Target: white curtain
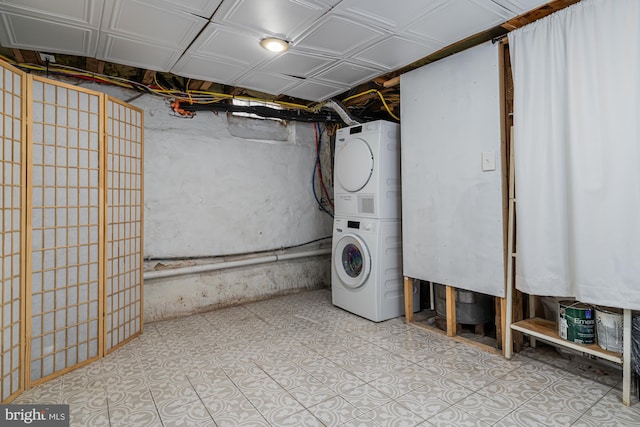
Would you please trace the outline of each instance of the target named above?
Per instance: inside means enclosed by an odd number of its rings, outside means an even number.
[[[640,310],[640,0],[584,0],[579,3],[511,33],[509,38],[514,84],[514,130],[516,185],[517,241],[516,288],[531,294],[574,297],[583,302]]]

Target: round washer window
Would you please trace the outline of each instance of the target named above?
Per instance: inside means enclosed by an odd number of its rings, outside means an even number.
[[[350,243],[345,246],[342,252],[342,262],[344,270],[349,276],[354,278],[359,276],[362,272],[363,268],[363,257],[362,253],[359,248],[355,245]]]
[[[340,284],[346,288],[355,289],[365,284],[371,271],[371,256],[365,243],[359,236],[352,234],[346,234],[339,238],[332,251],[332,268],[336,273]]]

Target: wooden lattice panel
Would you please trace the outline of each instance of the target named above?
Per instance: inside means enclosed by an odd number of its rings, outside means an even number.
[[[24,135],[24,73],[0,63],[0,197],[1,201],[0,210],[0,278],[1,282],[0,325],[1,334],[0,351],[0,364],[2,374],[0,380],[0,402],[6,402],[23,389],[22,374],[23,347],[20,342],[23,332],[23,313],[24,277],[22,251],[24,223],[23,216],[25,190],[24,169],[23,163]]]
[[[141,332],[143,325],[142,300],[143,296],[142,282],[143,180],[143,115],[142,111],[112,98],[107,98],[106,149],[107,198],[106,209],[107,225],[106,302],[106,348],[107,352],[124,343]]]
[[[27,264],[30,295],[28,303],[31,307],[28,319],[27,338],[30,342],[28,384],[35,383],[100,357],[102,317],[100,277],[102,273],[101,261],[103,254],[100,243],[102,231],[101,198],[101,140],[103,128],[101,114],[103,96],[77,87],[34,77],[31,86],[32,102],[30,108],[31,138],[29,148],[31,160],[29,174],[31,181],[29,199],[31,203],[30,218],[30,260]]]

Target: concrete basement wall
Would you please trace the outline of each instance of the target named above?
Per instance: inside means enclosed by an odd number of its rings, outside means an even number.
[[[328,285],[330,274],[330,256],[315,257],[244,267],[155,279],[145,281],[144,316],[146,322],[169,319],[189,315],[227,306],[253,301],[304,290],[321,288]]]
[[[247,139],[231,136],[226,115],[201,112],[193,119],[177,118],[170,115],[166,101],[156,97],[145,95],[131,103],[145,110],[145,256],[150,258],[214,256],[261,251],[290,246],[331,234],[331,219],[318,209],[312,193],[311,180],[315,155],[314,131],[312,125],[293,122],[287,126],[288,141]],[[242,119],[249,125],[262,126],[262,120]]]
[[[200,112],[192,119],[175,117],[164,99],[150,95],[142,95],[129,103],[145,110],[144,184],[145,198],[144,257],[157,259],[180,257],[220,257],[236,254],[248,254],[292,246],[331,235],[332,219],[318,208],[310,186],[315,158],[314,128],[312,124],[291,122],[287,126],[253,119],[233,117],[230,123],[225,113]],[[145,281],[145,321],[152,321],[176,317],[240,302],[254,300],[297,290],[328,286],[330,282],[330,258],[328,254],[307,259],[279,261],[274,263]],[[82,86],[107,93],[124,101],[136,97],[136,92],[96,84]],[[323,153],[326,167],[330,166],[328,140],[325,135]],[[325,181],[332,196],[331,172],[325,170]],[[147,269],[152,268],[156,262],[147,262]]]

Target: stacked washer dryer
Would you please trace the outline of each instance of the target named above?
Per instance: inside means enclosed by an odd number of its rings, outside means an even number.
[[[404,295],[402,269],[400,158],[399,124],[385,121],[376,121],[339,129],[336,136],[334,182],[335,213],[332,250],[332,300],[334,305],[373,321],[377,322],[404,315]],[[419,298],[414,298],[415,303],[419,304]]]

